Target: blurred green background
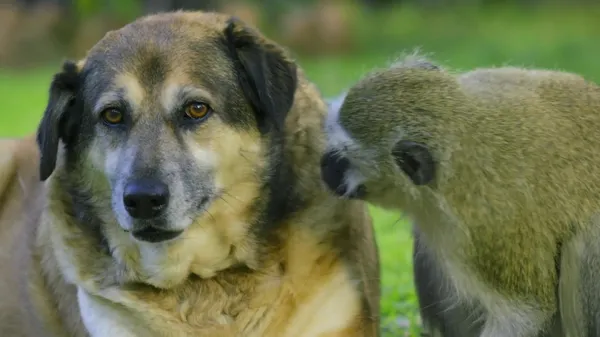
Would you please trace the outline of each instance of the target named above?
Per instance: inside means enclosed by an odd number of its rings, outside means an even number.
[[[524,1],[445,0],[399,1],[332,1],[315,0],[303,1],[209,1],[142,0],[4,1],[0,5],[0,136],[22,136],[34,131],[46,103],[48,84],[63,58],[78,58],[109,30],[115,29],[142,14],[179,8],[194,9],[213,9],[234,14],[260,27],[268,36],[285,45],[295,54],[308,75],[327,96],[336,95],[373,67],[386,65],[404,52],[420,49],[448,67],[465,70],[477,67],[511,65],[560,69],[579,73],[592,80],[600,81],[600,5],[592,1],[565,0],[561,1],[528,0]],[[412,280],[411,257],[412,242],[409,225],[399,214],[372,209],[376,223],[383,268],[383,296],[382,300],[383,324],[387,336],[417,336],[419,321]]]

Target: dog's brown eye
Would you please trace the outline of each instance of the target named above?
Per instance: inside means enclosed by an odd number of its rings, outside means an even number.
[[[123,114],[118,109],[110,108],[105,110],[104,110],[101,115],[101,116],[105,123],[110,124],[112,125],[121,123],[123,120]]]
[[[185,111],[186,116],[193,119],[201,119],[205,117],[209,114],[210,110],[210,108],[207,104],[199,102],[192,102],[186,106]]]

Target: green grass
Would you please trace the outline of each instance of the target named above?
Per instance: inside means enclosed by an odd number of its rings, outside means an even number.
[[[323,58],[318,60],[301,58],[300,62],[311,80],[315,81],[326,96],[336,95],[370,69],[387,64],[404,51],[419,47],[425,52],[432,53],[434,58],[453,68],[465,69],[506,64],[536,67],[556,68],[579,73],[593,80],[600,81],[600,44],[596,43],[600,32],[600,7],[571,6],[563,8],[518,9],[505,7],[482,11],[470,9],[435,10],[419,11],[410,7],[384,13],[364,13],[356,19],[354,29],[363,52],[338,58]],[[397,214],[373,208],[373,212],[381,256],[383,273],[382,278],[383,295],[381,303],[385,336],[416,336],[418,317],[412,277],[411,255],[412,243],[409,224]],[[33,131],[45,106],[48,86],[54,69],[59,67],[54,67],[23,72],[0,71],[0,136],[21,136]],[[410,330],[405,327],[406,321],[410,322]]]

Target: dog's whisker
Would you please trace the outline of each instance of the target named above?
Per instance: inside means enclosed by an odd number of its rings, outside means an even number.
[[[213,222],[217,221],[216,220],[216,219],[213,215],[209,210],[204,211],[207,213]]]

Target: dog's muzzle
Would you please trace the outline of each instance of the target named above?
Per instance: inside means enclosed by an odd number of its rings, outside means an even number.
[[[321,177],[327,187],[334,193],[339,196],[349,198],[359,198],[363,196],[364,192],[364,186],[359,186],[355,190],[350,190],[350,188],[346,182],[346,175],[351,165],[348,159],[332,151],[328,151],[321,157]]]
[[[159,242],[172,239],[180,235],[184,231],[174,231],[167,228],[167,222],[161,218],[168,208],[170,197],[169,187],[163,182],[156,179],[145,178],[133,180],[127,183],[124,190],[123,201],[125,208],[129,214],[135,221],[132,235],[139,240],[150,242]]]
[[[123,201],[126,209],[130,216],[136,219],[151,219],[160,216],[168,206],[170,194],[168,186],[161,181],[153,179],[138,179],[127,183],[124,190]]]

